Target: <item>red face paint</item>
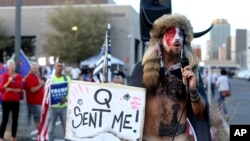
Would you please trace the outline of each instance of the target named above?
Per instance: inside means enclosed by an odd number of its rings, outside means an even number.
[[[176,28],[170,28],[166,30],[165,35],[165,39],[168,47],[170,47],[172,42],[175,37],[176,33],[177,33]]]
[[[182,45],[184,37],[184,36],[182,32],[179,28],[173,28],[175,27],[171,28],[170,28],[166,30],[164,37],[167,47],[170,47],[174,42],[178,40]]]

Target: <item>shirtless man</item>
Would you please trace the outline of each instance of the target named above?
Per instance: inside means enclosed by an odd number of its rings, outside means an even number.
[[[145,53],[141,64],[135,66],[129,85],[145,87],[147,91],[146,100],[145,118],[143,136],[143,141],[191,141],[195,138],[199,141],[211,141],[209,129],[208,108],[207,99],[205,95],[203,85],[199,77],[198,70],[198,60],[191,47],[191,41],[193,37],[193,31],[190,23],[186,17],[178,14],[174,14],[172,15],[164,15],[155,21],[150,32],[150,39],[149,46]],[[181,56],[183,47],[184,45],[185,55],[189,60],[189,65],[182,67],[181,63]],[[195,128],[196,138],[187,134],[189,127],[188,129],[187,124],[189,119],[191,123]],[[187,94],[185,84],[189,83]],[[204,130],[204,133],[199,133],[199,130]],[[143,74],[140,79],[138,74]],[[205,126],[199,126],[199,124],[203,125]],[[196,129],[198,128],[205,128],[203,129]]]

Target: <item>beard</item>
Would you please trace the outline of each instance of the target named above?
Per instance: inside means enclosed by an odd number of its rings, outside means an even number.
[[[176,49],[171,49],[167,51],[165,51],[165,55],[169,58],[171,58],[171,60],[180,60],[181,58],[181,49],[178,49],[174,48]]]

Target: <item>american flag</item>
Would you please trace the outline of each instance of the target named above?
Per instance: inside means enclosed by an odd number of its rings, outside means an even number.
[[[48,140],[48,130],[49,124],[48,122],[49,112],[48,112],[50,104],[49,105],[50,99],[49,100],[50,96],[50,86],[53,79],[53,77],[55,73],[55,69],[53,69],[52,73],[47,79],[45,83],[44,90],[44,94],[42,106],[42,110],[41,117],[40,126],[38,130],[38,136],[37,141],[44,141]],[[55,62],[59,62],[59,58],[57,58]]]
[[[100,53],[101,54],[101,58],[97,61],[96,66],[93,72],[93,77],[94,81],[98,83],[105,82],[111,82],[111,47],[110,30],[110,26],[108,23],[108,28],[106,32],[105,39],[105,43]]]
[[[49,113],[48,115],[49,105],[49,92],[50,86],[52,79],[50,75],[47,79],[47,80],[44,87],[45,91],[42,105],[42,110],[41,117],[40,126],[38,130],[38,136],[37,141],[43,141],[48,140],[48,121]]]

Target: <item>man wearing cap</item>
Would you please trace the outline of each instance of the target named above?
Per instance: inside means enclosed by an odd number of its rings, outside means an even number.
[[[112,82],[115,83],[127,85],[127,82],[125,74],[121,71],[114,71],[112,74]]]
[[[190,22],[185,16],[177,14],[170,15],[164,15],[156,20],[155,21],[150,31],[150,37],[149,46],[144,55],[142,62],[138,63],[135,67],[128,85],[146,88],[146,99],[145,118],[143,136],[143,141],[211,141],[211,138],[209,125],[208,104],[202,81],[199,76],[198,65],[199,62],[191,47],[191,42],[193,38],[193,31]],[[188,58],[189,63],[180,63],[183,62],[182,58]]]

